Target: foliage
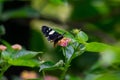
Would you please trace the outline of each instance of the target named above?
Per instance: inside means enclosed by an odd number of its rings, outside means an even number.
[[[6,50],[4,50],[0,52],[1,56],[0,54],[0,77],[2,80],[3,74],[10,66],[24,66],[31,67],[35,67],[40,65],[40,61],[34,58],[34,57],[40,53],[42,52],[35,52],[22,49],[23,50],[17,50],[11,49],[13,48],[9,45],[11,44],[9,44],[5,41],[2,40],[3,43],[7,45],[6,46],[9,48]]]
[[[0,36],[5,34],[5,30],[3,25],[0,25]]]
[[[69,80],[119,80],[120,70],[120,51],[119,47],[120,43],[120,36],[119,38],[120,30],[120,14],[119,8],[120,6],[120,1],[118,0],[91,0],[41,0],[19,1],[10,1],[0,0],[0,35],[1,43],[3,48],[0,52],[0,75],[1,79],[6,78],[2,75],[12,66],[23,66],[35,68],[38,67],[37,71],[42,72],[43,76],[39,78],[34,80],[41,80],[46,77],[49,72],[56,76],[62,80],[64,79]],[[64,35],[64,37],[71,40],[69,44],[65,47],[59,46],[55,47],[51,46],[48,42],[42,35],[40,29],[43,25],[49,26],[59,33]],[[11,44],[15,43],[15,41],[19,43],[19,42],[28,47],[29,50],[23,49],[19,50],[13,49]],[[30,34],[24,37],[24,28],[26,35],[28,33]],[[28,3],[23,5],[17,3]],[[19,80],[19,78],[14,77],[15,80]],[[57,74],[60,70],[61,75]],[[23,38],[28,38],[27,41]],[[43,54],[39,55],[42,51]],[[25,29],[27,25],[27,30]],[[19,32],[19,35],[16,33]],[[11,6],[13,7],[11,10]],[[19,26],[21,27],[19,30]],[[18,9],[19,4],[20,6]],[[20,41],[23,40],[24,42]],[[9,75],[12,76],[12,74]],[[9,36],[10,33],[10,38]]]

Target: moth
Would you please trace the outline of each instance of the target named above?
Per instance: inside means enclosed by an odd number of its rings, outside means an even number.
[[[57,32],[51,28],[47,26],[42,26],[42,32],[45,36],[46,38],[47,36],[48,41],[50,41],[54,42],[54,45],[55,47],[58,42],[59,41],[65,37],[61,34]]]

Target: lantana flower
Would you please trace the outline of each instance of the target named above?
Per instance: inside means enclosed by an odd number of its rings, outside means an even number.
[[[18,44],[14,44],[13,46],[12,44],[12,48],[15,50],[21,50],[22,48],[22,46]]]
[[[23,80],[31,79],[35,79],[38,78],[38,74],[36,72],[32,71],[26,71],[26,70],[22,72],[20,76],[22,79]]]
[[[3,45],[0,45],[0,51],[3,51],[7,49],[7,47]]]
[[[64,38],[59,41],[58,40],[58,45],[64,47],[66,47],[71,40],[70,38],[65,38],[64,36]]]
[[[54,76],[47,75],[47,77],[46,75],[44,80],[58,80],[58,78]]]

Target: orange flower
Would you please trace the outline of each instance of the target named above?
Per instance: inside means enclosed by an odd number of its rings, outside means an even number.
[[[0,51],[3,51],[7,49],[7,47],[3,45],[0,45]]]
[[[38,76],[36,72],[32,71],[23,71],[20,76],[22,79],[22,80],[33,79],[38,78]]]
[[[58,43],[58,45],[65,47],[66,47],[71,40],[70,38],[65,38],[61,39]]]
[[[13,46],[12,44],[12,48],[15,50],[21,50],[22,48],[22,46],[18,44],[14,44]]]

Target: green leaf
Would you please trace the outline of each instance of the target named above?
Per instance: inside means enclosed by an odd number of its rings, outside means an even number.
[[[48,61],[43,63],[43,64],[40,65],[40,70],[38,71],[45,70],[51,70],[62,67],[63,65],[63,60],[61,60],[55,64],[51,62]]]
[[[3,25],[0,25],[0,36],[5,34],[5,29]]]
[[[63,49],[63,54],[66,58],[68,62],[69,60],[74,58],[82,54],[85,50],[85,45],[80,43],[75,42],[73,43],[72,43]]]
[[[110,13],[110,11],[109,6],[104,2],[106,1],[93,1],[92,5],[100,14],[104,15]]]
[[[87,43],[86,46],[86,51],[95,52],[102,52],[106,50],[111,49],[111,46],[108,45],[103,43],[95,42],[90,42],[92,43]]]
[[[34,67],[39,65],[41,63],[37,60],[31,59],[11,59],[7,62],[10,64],[16,66],[21,66]]]
[[[65,80],[82,80],[80,77],[73,75],[66,75]]]
[[[34,57],[40,53],[43,53],[41,52],[36,52],[25,50],[21,50],[17,52],[12,55],[12,58],[17,59],[30,59]]]
[[[83,53],[84,53],[86,48],[84,44],[80,43],[79,43],[77,47],[75,48],[75,52],[73,56],[73,58],[74,58],[82,54]]]
[[[66,1],[64,0],[49,0],[51,3],[56,4],[60,4]]]
[[[87,75],[84,80],[120,80],[120,73],[115,71],[113,72],[109,72],[96,74],[87,74]]]
[[[3,5],[5,0],[0,0],[0,21],[1,19],[1,18],[3,10]]]
[[[4,60],[2,58],[0,61],[0,65],[4,63]]]
[[[63,49],[63,54],[66,58],[67,61],[69,61],[74,53],[74,49],[72,45],[69,45]]]
[[[3,59],[9,60],[11,58],[11,54],[10,53],[6,51],[2,51],[1,56]]]
[[[106,74],[101,74],[101,76],[97,77],[96,80],[120,80],[120,73],[104,73]]]
[[[87,34],[82,31],[80,31],[76,36],[77,40],[81,43],[88,41],[88,38]]]
[[[4,12],[2,16],[0,17],[4,20],[6,20],[10,18],[16,18],[27,17],[31,18],[35,17],[39,17],[39,13],[33,9],[29,7],[25,7],[18,9]]]
[[[46,62],[40,65],[40,70],[38,71],[45,70],[53,69],[53,65],[55,65],[51,62]]]
[[[99,75],[95,74],[87,74],[84,80],[97,80],[95,79],[101,75],[97,74]]]

